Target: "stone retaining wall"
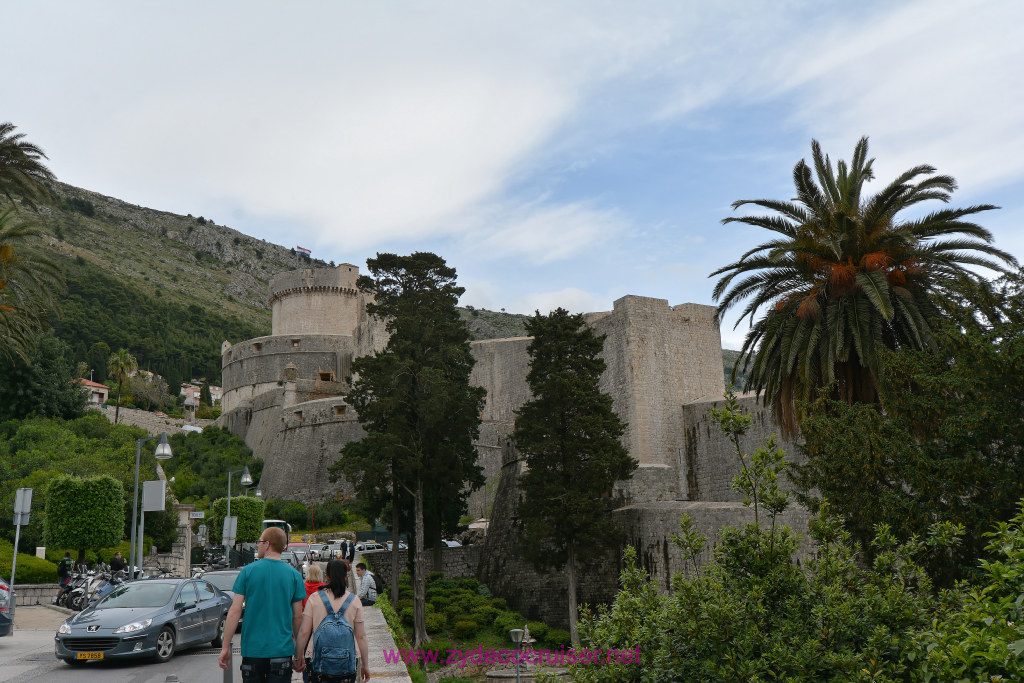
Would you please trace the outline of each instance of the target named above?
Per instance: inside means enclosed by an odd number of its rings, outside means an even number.
[[[46,605],[51,604],[52,600],[58,593],[60,589],[59,584],[54,583],[50,584],[15,584],[16,606]]]

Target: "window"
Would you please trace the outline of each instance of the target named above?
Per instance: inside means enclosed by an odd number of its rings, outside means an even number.
[[[347,406],[343,405],[334,405],[334,415],[345,415]]]
[[[300,339],[291,339],[291,344],[292,348],[299,348],[300,344]]]
[[[204,601],[216,598],[216,592],[211,585],[205,581],[197,582],[199,600]]]
[[[261,349],[262,344],[260,343],[254,343],[253,346],[253,350],[258,353]]]
[[[300,409],[300,411],[296,411],[295,410],[294,415],[297,420],[302,421],[303,419],[303,413]]]
[[[334,372],[326,372],[320,371],[318,374],[320,381],[328,382],[329,381],[334,381]]]

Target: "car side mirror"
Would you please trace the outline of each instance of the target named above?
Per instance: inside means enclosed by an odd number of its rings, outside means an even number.
[[[178,609],[181,611],[186,611],[192,609],[196,607],[196,602],[189,602],[187,603],[178,603]]]

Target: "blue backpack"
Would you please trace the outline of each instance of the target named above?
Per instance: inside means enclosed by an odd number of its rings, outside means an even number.
[[[338,612],[334,612],[324,590],[319,590],[317,594],[324,604],[327,614],[318,627],[313,637],[312,658],[312,669],[314,673],[340,677],[354,676],[356,672],[356,649],[353,628],[344,615],[355,596],[350,594]]]

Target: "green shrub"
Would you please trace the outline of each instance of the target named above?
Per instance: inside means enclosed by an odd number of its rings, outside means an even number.
[[[503,598],[492,598],[490,602],[492,606],[496,608],[501,611],[504,611],[508,609],[507,601]]]
[[[569,631],[558,629],[549,629],[545,640],[547,644],[553,648],[558,647],[569,647],[571,644],[571,637]]]
[[[451,649],[455,649],[459,646],[448,638],[441,637],[432,639],[429,644],[429,648],[440,652],[442,657],[446,660],[448,655],[447,650]]]
[[[410,627],[414,626],[414,607],[408,607],[401,610],[400,613],[403,624]]]
[[[413,589],[407,586],[402,586],[400,583],[399,594],[399,599],[407,599],[412,600],[414,597],[414,593]]]
[[[444,628],[446,624],[446,620],[444,614],[432,613],[428,613],[425,618],[426,630],[428,634],[440,633]]]
[[[446,617],[449,624],[453,626],[455,622],[462,617],[464,613],[458,605],[450,604],[441,610]]]
[[[493,627],[498,634],[507,636],[509,630],[514,629],[521,629],[527,622],[525,617],[515,612],[506,611],[499,614],[494,620]]]
[[[454,633],[456,638],[462,640],[473,638],[479,630],[479,626],[476,621],[468,619],[464,619],[456,622],[454,626]]]
[[[481,583],[476,578],[463,578],[458,581],[459,588],[467,589],[471,591],[476,592]]]
[[[436,595],[428,600],[428,604],[432,605],[435,609],[435,611],[443,612],[447,606],[451,604],[451,602],[445,595]]]
[[[400,597],[397,603],[396,607],[396,611],[402,613],[404,609],[411,608],[414,606],[414,599],[410,596],[408,597]]]
[[[56,583],[57,579],[57,569],[55,564],[47,560],[23,553],[18,553],[15,581],[16,584]],[[0,578],[6,581],[10,578],[13,549],[13,544],[5,541],[0,541]]]
[[[493,594],[487,586],[481,583],[476,589],[476,593],[486,598],[492,598]]]
[[[441,571],[435,571],[429,573],[425,583],[429,586],[435,582],[444,579],[444,573]]]
[[[530,621],[527,625],[531,636],[538,640],[545,640],[546,637],[549,631],[549,627],[545,623],[538,621]]]
[[[475,609],[471,613],[471,618],[484,626],[489,626],[493,625],[494,621],[501,611],[489,605],[486,605]]]
[[[448,579],[442,578],[431,582],[428,581],[429,590],[436,590],[449,591],[457,589],[458,587],[455,581]]]

